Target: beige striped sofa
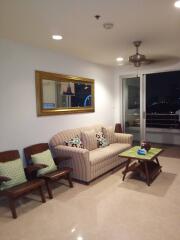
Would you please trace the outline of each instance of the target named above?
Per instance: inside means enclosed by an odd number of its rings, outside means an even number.
[[[81,136],[81,132],[86,131],[93,130],[96,132],[102,131],[103,125],[97,125],[84,128],[78,128],[69,130],[65,130],[58,133],[51,139],[49,144],[53,153],[54,157],[63,156],[71,156],[70,160],[62,161],[62,167],[73,167],[73,178],[85,183],[90,183],[94,179],[121,164],[124,160],[118,157],[118,154],[124,150],[129,148],[132,144],[133,137],[131,134],[115,133],[115,141],[111,144],[103,148],[97,148],[91,151],[87,149],[67,146],[65,145],[65,141],[67,141],[71,138],[78,136]]]

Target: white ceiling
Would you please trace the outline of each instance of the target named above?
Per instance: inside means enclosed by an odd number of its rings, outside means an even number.
[[[142,40],[143,42],[140,52],[145,54],[148,58],[165,57],[172,57],[170,58],[180,57],[180,9],[173,8],[174,0],[81,0],[0,0],[0,36],[6,38],[25,43],[35,46],[39,46],[67,53],[87,60],[93,62],[107,65],[116,66],[116,57],[121,56],[127,60],[128,56],[133,54],[135,50],[132,45],[132,41],[137,40]],[[105,22],[114,22],[114,28],[110,30],[106,30],[101,26]],[[63,34],[63,41],[55,41],[51,39],[51,34]],[[98,21],[93,16],[100,13],[101,17]]]

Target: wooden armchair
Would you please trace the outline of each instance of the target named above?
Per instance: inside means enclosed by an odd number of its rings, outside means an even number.
[[[71,179],[71,175],[72,169],[70,168],[60,168],[59,165],[60,161],[70,159],[67,157],[61,157],[63,158],[57,157],[59,158],[54,158],[54,161],[57,167],[57,170],[54,171],[40,176],[40,178],[44,179],[45,181],[49,197],[51,200],[53,197],[53,195],[51,187],[51,182],[57,181],[62,178],[67,179],[70,187],[73,187],[73,184]],[[49,149],[49,147],[48,143],[39,143],[25,148],[24,151],[26,161],[28,166],[33,168],[34,165],[32,161],[31,156],[32,155],[43,152]],[[29,175],[31,179],[33,179],[37,177],[37,173],[38,167],[34,173],[33,175],[32,173]],[[40,168],[39,169],[44,165],[42,164],[40,164]]]
[[[4,196],[8,198],[9,202],[9,206],[12,213],[12,217],[15,218],[17,218],[17,216],[15,204],[16,199],[17,199],[35,190],[38,190],[40,194],[42,202],[44,203],[46,202],[45,197],[43,192],[42,187],[44,184],[44,180],[42,179],[36,179],[34,180],[25,182],[16,186],[6,189],[5,189],[1,191],[0,189],[0,196]],[[20,156],[18,150],[12,150],[10,151],[0,152],[0,162],[6,162],[15,160],[20,158]],[[5,176],[0,176],[0,184],[2,184],[2,182],[11,180],[11,179]]]

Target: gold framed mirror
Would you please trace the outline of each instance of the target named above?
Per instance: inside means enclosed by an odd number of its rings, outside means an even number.
[[[41,116],[56,115],[61,114],[80,113],[93,112],[95,111],[94,102],[94,80],[86,78],[66,75],[46,72],[40,71],[35,71],[36,89],[37,116]]]

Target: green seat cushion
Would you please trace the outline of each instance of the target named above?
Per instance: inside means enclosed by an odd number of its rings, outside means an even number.
[[[51,154],[50,150],[47,150],[43,152],[37,154],[31,155],[32,161],[35,164],[46,164],[47,166],[47,167],[40,169],[37,174],[38,176],[46,174],[54,171],[57,170],[57,166],[55,164]]]
[[[2,182],[2,184],[0,184],[0,190],[4,190],[11,187],[16,186],[22,183],[27,182],[27,181],[24,170],[23,163],[21,159],[16,159],[16,160],[5,162],[1,162],[0,165],[0,175],[3,176],[10,178],[12,180],[10,180],[6,182]]]

